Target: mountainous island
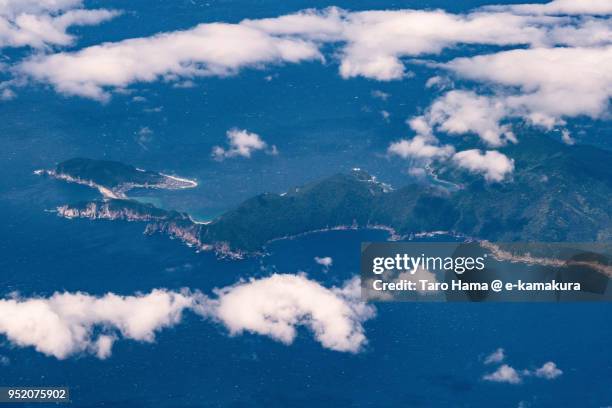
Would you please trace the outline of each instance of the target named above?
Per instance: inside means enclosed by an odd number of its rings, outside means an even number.
[[[578,242],[609,241],[612,237],[612,214],[609,198],[612,194],[612,153],[589,146],[567,146],[544,137],[531,137],[521,141],[522,147],[510,146],[503,151],[515,160],[515,170],[511,180],[501,183],[487,183],[482,178],[467,174],[451,167],[440,167],[435,175],[460,187],[448,189],[433,185],[413,184],[394,190],[364,171],[356,169],[346,174],[338,174],[292,189],[284,194],[264,193],[247,200],[235,208],[206,223],[197,223],[188,214],[165,210],[124,198],[109,198],[93,202],[62,206],[57,209],[59,215],[70,218],[111,219],[146,222],[146,234],[162,233],[181,240],[199,249],[212,250],[223,256],[240,257],[261,252],[270,241],[320,230],[350,228],[381,228],[389,230],[396,238],[434,231],[440,231],[499,242],[521,241]],[[72,179],[87,180],[116,192],[126,192],[126,187],[172,185],[176,179],[168,180],[158,173],[148,172],[114,162],[88,162],[83,159],[74,159],[59,165],[54,174],[68,174]],[[177,184],[178,189],[189,185]]]

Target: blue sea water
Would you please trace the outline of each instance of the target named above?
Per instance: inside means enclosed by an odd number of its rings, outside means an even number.
[[[89,355],[59,361],[26,348],[15,348],[5,343],[1,350],[12,362],[0,371],[1,384],[40,385],[70,385],[74,406],[159,406],[163,407],[270,406],[390,407],[397,406],[485,406],[516,407],[520,401],[531,401],[534,406],[604,406],[612,396],[609,385],[612,375],[608,342],[612,332],[607,304],[446,304],[378,303],[376,318],[364,324],[369,342],[364,352],[355,355],[325,350],[303,329],[294,344],[287,346],[256,335],[228,336],[223,328],[188,313],[183,324],[160,332],[154,344],[145,344],[126,340],[117,342],[109,360],[99,360]],[[110,291],[127,294],[159,287],[178,288],[186,286],[210,292],[212,288],[228,285],[245,276],[264,276],[272,272],[304,272],[327,285],[337,285],[357,273],[360,242],[386,239],[381,231],[338,231],[311,235],[274,244],[265,258],[242,261],[218,261],[210,254],[198,254],[162,237],[142,237],[140,225],[62,220],[51,216],[41,224],[55,231],[55,239],[30,246],[22,235],[3,245],[3,253],[13,255],[1,263],[5,291],[45,295],[57,290],[82,291],[100,295]],[[487,369],[482,362],[485,354],[503,345],[513,366],[531,368],[551,359],[564,369],[564,375],[554,382],[534,381],[518,386],[485,383],[480,379]],[[327,273],[312,260],[315,256],[332,256],[335,264]]]
[[[267,257],[237,261],[219,260],[209,253],[198,253],[162,236],[144,237],[142,224],[61,219],[46,211],[57,205],[97,197],[90,189],[33,176],[32,171],[75,156],[112,159],[199,180],[197,189],[166,192],[136,192],[168,208],[188,211],[201,220],[209,218],[262,191],[284,192],[288,187],[358,166],[397,186],[408,182],[402,163],[380,157],[389,142],[406,135],[405,119],[421,110],[432,98],[423,85],[431,73],[418,66],[411,67],[417,76],[404,82],[382,83],[360,79],[341,81],[335,64],[314,64],[245,71],[235,77],[202,79],[191,89],[175,89],[164,83],[137,85],[133,95],[117,95],[107,104],[62,96],[39,85],[20,89],[18,98],[0,105],[0,291],[3,297],[16,290],[24,296],[47,296],[56,291],[84,291],[92,294],[145,292],[155,287],[200,289],[206,293],[248,277],[303,272],[327,286],[338,285],[358,273],[360,242],[387,239],[381,231],[338,231],[314,234],[273,244]],[[108,360],[83,355],[60,361],[0,339],[0,355],[10,358],[10,364],[0,367],[0,385],[69,385],[74,407],[313,407],[517,407],[521,401],[532,407],[598,407],[612,404],[612,317],[607,304],[380,304],[375,318],[364,324],[369,343],[363,353],[349,354],[326,350],[304,329],[290,347],[258,335],[228,336],[224,328],[187,313],[183,324],[161,331],[153,344],[118,340]],[[138,0],[129,3],[117,1],[87,2],[88,6],[117,7],[131,11],[113,22],[77,30],[82,37],[78,46],[190,27],[200,22],[274,16],[309,7],[337,5],[350,9],[424,7],[463,10],[485,3],[481,1],[348,2],[196,1],[156,2]],[[532,369],[546,361],[555,361],[565,374],[555,381],[526,380],[522,385],[484,383],[482,375],[492,370],[482,364],[483,355],[504,346],[513,366]],[[280,155],[219,162],[210,159],[211,147],[224,143],[227,128],[247,128],[278,147]],[[606,147],[601,135],[609,131],[609,124],[587,123],[589,142]],[[316,256],[333,256],[334,266],[327,273],[312,260]],[[386,102],[371,97],[374,89],[391,94]],[[379,113],[382,109],[391,113],[388,124]],[[145,139],[138,134],[143,127],[152,131]],[[134,94],[147,98],[143,103],[132,102]],[[22,51],[11,51],[8,56],[17,59]]]

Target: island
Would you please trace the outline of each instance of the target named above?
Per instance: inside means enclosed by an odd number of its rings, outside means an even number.
[[[255,196],[207,223],[198,223],[187,214],[162,209],[130,200],[111,199],[58,208],[58,215],[71,218],[109,219],[146,222],[146,234],[166,234],[200,250],[213,250],[220,256],[238,258],[262,253],[270,242],[311,232],[338,229],[377,228],[389,231],[393,239],[400,239],[434,231],[500,242],[528,241],[569,242],[604,242],[612,239],[612,222],[609,198],[612,194],[612,153],[589,146],[568,146],[541,136],[521,139],[522,147],[508,146],[504,152],[514,158],[516,169],[511,180],[501,183],[489,183],[480,178],[450,167],[439,167],[435,177],[450,181],[456,188],[445,188],[440,185],[417,183],[394,189],[360,169],[314,181],[281,194],[266,193]],[[127,174],[113,171],[119,167],[112,165],[108,172],[100,169],[93,173],[110,175],[93,178],[91,172],[61,171],[75,179],[88,180],[117,192],[125,191],[126,186],[143,185],[157,185],[166,182],[153,174],[126,166]],[[128,174],[145,177],[136,183]]]
[[[34,174],[43,175],[68,182],[86,185],[99,190],[104,197],[112,199],[127,198],[126,194],[129,190],[137,188],[177,189],[192,188],[198,186],[195,181],[152,171],[140,169],[133,166],[116,161],[102,160],[97,160],[86,158],[74,158],[58,164],[55,169],[47,170],[36,170]]]

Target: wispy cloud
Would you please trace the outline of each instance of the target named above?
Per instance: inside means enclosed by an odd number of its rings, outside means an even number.
[[[505,358],[505,352],[503,348],[499,348],[487,356],[484,360],[484,364],[497,364],[502,362]]]
[[[64,46],[72,44],[76,40],[74,36],[68,33],[68,29],[74,26],[95,25],[113,18],[121,13],[115,10],[101,9],[92,10],[84,9],[81,0],[5,0],[0,3],[0,48],[7,47],[25,47],[42,48],[52,46]]]

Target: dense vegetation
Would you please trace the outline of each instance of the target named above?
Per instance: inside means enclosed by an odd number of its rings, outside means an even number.
[[[335,175],[292,190],[284,194],[265,193],[250,199],[207,224],[196,224],[185,214],[160,209],[128,200],[111,200],[104,209],[120,215],[113,218],[126,219],[126,210],[134,220],[150,221],[148,231],[168,233],[181,238],[184,232],[193,245],[220,244],[232,251],[247,252],[258,251],[271,240],[313,231],[343,226],[364,227],[377,225],[390,227],[401,235],[432,231],[450,231],[478,238],[500,241],[609,241],[612,237],[611,200],[612,194],[612,153],[587,146],[565,146],[542,136],[522,137],[520,146],[508,146],[504,152],[515,160],[515,170],[511,179],[501,183],[487,183],[481,177],[460,171],[451,166],[438,169],[438,177],[461,187],[450,190],[429,185],[413,184],[392,191],[363,171]],[[121,163],[74,159],[58,165],[58,170],[83,179],[87,178],[106,186],[116,186],[126,182],[150,182],[158,173],[140,171]]]
[[[361,172],[334,176],[302,187],[282,196],[275,194],[262,194],[245,202],[237,208],[224,214],[212,223],[202,227],[201,241],[228,241],[233,248],[252,250],[260,248],[271,239],[342,225],[383,225],[391,227],[401,234],[440,230],[452,231],[479,238],[502,241],[603,241],[612,239],[611,199],[612,195],[612,153],[587,146],[566,146],[540,136],[522,140],[521,145],[507,147],[506,153],[515,159],[516,168],[511,180],[501,183],[486,183],[481,177],[468,175],[451,167],[443,168],[439,171],[439,177],[461,184],[462,188],[452,192],[438,188],[414,184],[389,192],[384,192],[382,187]]]

